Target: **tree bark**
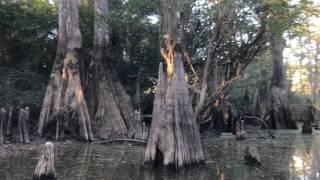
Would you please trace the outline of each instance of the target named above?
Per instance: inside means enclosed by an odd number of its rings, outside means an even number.
[[[204,163],[204,157],[201,144],[200,135],[192,107],[188,89],[186,82],[184,79],[184,71],[182,62],[182,58],[180,54],[176,54],[174,60],[175,66],[171,83],[166,82],[166,78],[163,72],[163,67],[160,63],[159,74],[154,103],[153,115],[149,138],[145,155],[145,161],[147,164],[154,165],[160,164],[166,167],[171,167],[178,169],[186,167],[195,164]]]
[[[59,34],[57,51],[55,60],[43,103],[42,109],[40,114],[38,131],[39,135],[43,135],[45,126],[52,120],[54,116],[65,113],[70,114],[76,114],[78,118],[80,136],[85,140],[89,141],[93,139],[91,128],[91,122],[86,101],[84,97],[80,74],[80,62],[78,55],[78,51],[82,45],[82,36],[79,27],[78,0],[61,0],[59,3]]]
[[[12,105],[9,109],[8,119],[6,127],[6,137],[10,137],[12,134],[11,130],[12,126],[11,128],[12,124],[12,120],[13,112],[13,107]]]
[[[4,124],[7,120],[7,112],[5,108],[1,108],[0,113],[0,145],[4,143],[5,143],[5,135],[4,131],[5,127],[4,129]]]
[[[19,143],[24,143],[23,132],[23,128],[22,130],[23,126],[22,124],[23,116],[23,111],[25,110],[21,109],[20,108],[19,114],[17,126],[16,135],[16,142]]]
[[[109,30],[108,25],[105,20],[108,14],[108,0],[96,0],[94,7],[95,12],[94,35],[94,55],[90,64],[88,82],[88,98],[91,116],[93,120],[94,128],[97,132],[97,136],[103,139],[126,137],[141,139],[142,137],[142,129],[141,122],[136,121],[134,117],[134,112],[130,97],[125,91],[125,90],[118,78],[117,75],[110,62],[109,42]]]
[[[34,172],[33,176],[33,180],[53,180],[57,179],[56,174],[55,168],[54,145],[50,142],[46,142],[43,148],[43,152],[39,160]]]
[[[31,108],[27,107],[23,110],[23,116],[22,123],[23,129],[22,127],[23,131],[24,143],[30,143],[29,136],[29,130],[28,125],[30,117],[30,109]]]
[[[272,120],[271,124],[273,128],[281,129],[285,129],[287,128],[292,129],[296,129],[297,127],[296,123],[292,117],[289,106],[287,91],[285,85],[285,77],[283,61],[283,56],[282,54],[285,47],[285,41],[282,37],[282,33],[272,33],[271,38],[272,57],[273,61],[273,65],[271,81],[271,102]]]
[[[24,108],[26,109],[20,109],[19,114],[16,135],[16,142],[21,143],[30,143],[29,136],[29,131],[27,125],[28,120],[29,122],[29,118],[30,112],[29,107]]]
[[[187,83],[185,79],[185,74],[183,64],[183,59],[179,42],[180,42],[179,35],[180,11],[182,7],[182,1],[178,0],[160,0],[161,27],[164,40],[162,43],[161,53],[166,63],[166,76],[163,72],[163,65],[160,63],[159,70],[159,74],[154,102],[154,107],[152,117],[152,122],[145,157],[145,163],[151,165],[160,165],[177,169],[184,168],[196,164],[200,164],[204,162],[204,157],[201,143],[199,130],[195,118]]]

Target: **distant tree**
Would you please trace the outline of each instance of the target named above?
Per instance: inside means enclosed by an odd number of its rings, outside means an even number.
[[[306,15],[315,12],[311,1],[305,0],[300,1],[295,3],[290,1],[279,0],[281,1],[264,1],[265,10],[265,14],[267,14],[267,22],[270,34],[271,51],[273,62],[271,81],[270,107],[267,109],[270,109],[271,117],[269,124],[274,128],[285,128],[296,129],[297,127],[296,123],[293,119],[291,114],[288,100],[288,96],[285,79],[285,73],[283,59],[283,51],[286,45],[286,41],[283,37],[284,33],[285,32],[298,26],[301,25],[302,20],[306,18]]]

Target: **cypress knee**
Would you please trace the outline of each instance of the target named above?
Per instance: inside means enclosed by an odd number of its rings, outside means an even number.
[[[302,134],[312,134],[312,125],[310,121],[311,120],[305,120],[303,125],[302,128]]]
[[[18,120],[16,134],[16,142],[19,143],[24,143],[23,130],[23,124],[22,124],[24,113],[24,109],[20,109],[19,111],[19,115]]]
[[[261,164],[260,158],[257,147],[255,142],[251,142],[247,147],[244,153],[244,158],[246,162],[247,163],[251,165],[255,165],[260,166]]]
[[[241,140],[245,139],[246,132],[245,129],[244,124],[244,120],[240,120],[242,121],[237,121],[236,124],[236,140]]]
[[[23,126],[22,130],[23,128],[23,135],[24,143],[30,143],[29,136],[29,130],[28,126],[30,115],[30,108],[28,107],[27,106],[24,110],[22,125]]]
[[[54,147],[53,143],[49,142],[46,142],[44,145],[42,154],[35,169],[33,176],[33,180],[55,180],[57,179],[56,175],[55,166],[54,159],[55,161],[54,152]]]
[[[11,130],[12,126],[11,128],[12,122],[13,111],[13,107],[12,105],[9,109],[8,119],[6,127],[6,138],[7,142],[9,138],[10,141],[12,139],[10,138],[12,135]]]
[[[3,144],[5,142],[4,127],[4,123],[6,122],[7,116],[7,112],[5,108],[1,108],[0,113],[0,144]]]

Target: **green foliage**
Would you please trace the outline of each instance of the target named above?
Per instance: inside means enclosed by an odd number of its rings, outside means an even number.
[[[246,70],[242,73],[241,79],[234,83],[227,92],[227,101],[232,104],[235,110],[244,110],[244,108],[248,109],[252,108],[257,91],[260,86],[266,86],[266,88],[269,88],[270,80],[271,79],[272,61],[271,56],[269,51],[268,51],[262,55],[258,59],[248,66]]]
[[[142,92],[148,91],[149,88],[154,86],[154,80],[157,76],[159,61],[160,63],[159,30],[159,22],[152,20],[157,19],[158,4],[155,2],[150,3],[148,0],[136,0],[124,1],[112,0],[110,10],[109,17],[106,18],[111,28],[111,34],[112,56],[113,64],[116,65],[118,74],[123,82],[126,86],[132,96],[135,92],[135,84],[137,80],[140,82]],[[143,109],[147,108],[153,102],[149,100],[152,98],[152,94],[148,93],[144,93],[141,98],[142,98]]]
[[[48,1],[44,0],[12,1],[10,0],[0,0],[0,66],[0,106],[31,106],[39,109],[41,106],[42,99],[51,65],[56,51],[56,40],[57,18],[56,6]]]
[[[57,15],[55,6],[48,2],[50,1],[36,0],[12,2],[8,0],[0,2],[0,63],[9,63],[27,61],[31,62],[35,69],[39,69],[44,66],[49,66],[55,51],[56,34],[55,30],[57,26]]]
[[[306,30],[303,27],[307,19],[311,16],[318,15],[319,9],[313,5],[313,0],[301,0],[296,2],[291,0],[290,1],[284,0],[269,0],[265,2],[264,7],[264,11],[266,16],[268,25],[271,31],[280,34],[287,30],[290,30],[292,36],[300,34]]]
[[[1,67],[0,82],[0,105],[18,104],[16,105],[33,104],[41,105],[42,97],[54,57],[56,49],[58,19],[57,4],[51,4],[49,0],[23,0],[19,1],[5,0],[0,0],[0,63]],[[208,43],[216,28],[219,11],[224,8],[228,9],[228,15],[232,16],[236,29],[234,33],[228,29],[224,34],[234,39],[223,39],[214,58],[220,66],[232,60],[234,49],[250,43],[257,34],[257,30],[261,25],[267,25],[271,31],[282,33],[286,30],[290,29],[292,33],[307,31],[303,24],[307,16],[314,15],[317,11],[309,0],[301,0],[299,4],[292,4],[291,1],[279,0],[222,0],[219,5],[212,5],[207,1],[195,0],[197,1],[187,0],[184,5],[181,19],[183,48],[189,53],[198,76],[201,77],[207,56]],[[154,1],[144,0],[109,0],[110,8],[109,16],[105,18],[110,28],[111,50],[111,59],[123,83],[131,95],[135,94],[137,79],[140,83],[142,95],[142,109],[149,109],[152,105],[152,95],[159,64],[162,60],[159,52],[160,38],[159,32],[160,28],[159,19],[159,0]],[[238,108],[242,106],[242,102],[246,93],[246,101],[251,102],[256,89],[262,77],[269,78],[271,73],[271,66],[270,55],[266,52],[243,73],[242,79],[233,85],[228,92],[228,100]],[[87,66],[91,57],[93,42],[93,25],[94,21],[93,6],[94,0],[81,0],[80,13],[80,27],[83,38],[83,58]],[[193,74],[189,68],[185,68],[188,74]],[[211,71],[214,67],[212,62]]]
[[[79,9],[80,24],[80,28],[83,40],[82,48],[83,48],[86,53],[90,53],[88,52],[92,49],[93,45],[94,18],[94,10],[93,12],[94,6],[93,1],[89,0],[90,1],[85,0],[87,1],[81,1]],[[90,61],[90,58],[86,59],[87,58],[83,58],[84,60],[89,61]]]

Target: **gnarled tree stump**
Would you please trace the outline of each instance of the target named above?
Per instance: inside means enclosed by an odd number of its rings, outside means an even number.
[[[50,142],[46,142],[44,145],[42,154],[35,169],[33,176],[33,180],[53,180],[57,179],[56,174],[55,168],[54,145]]]

